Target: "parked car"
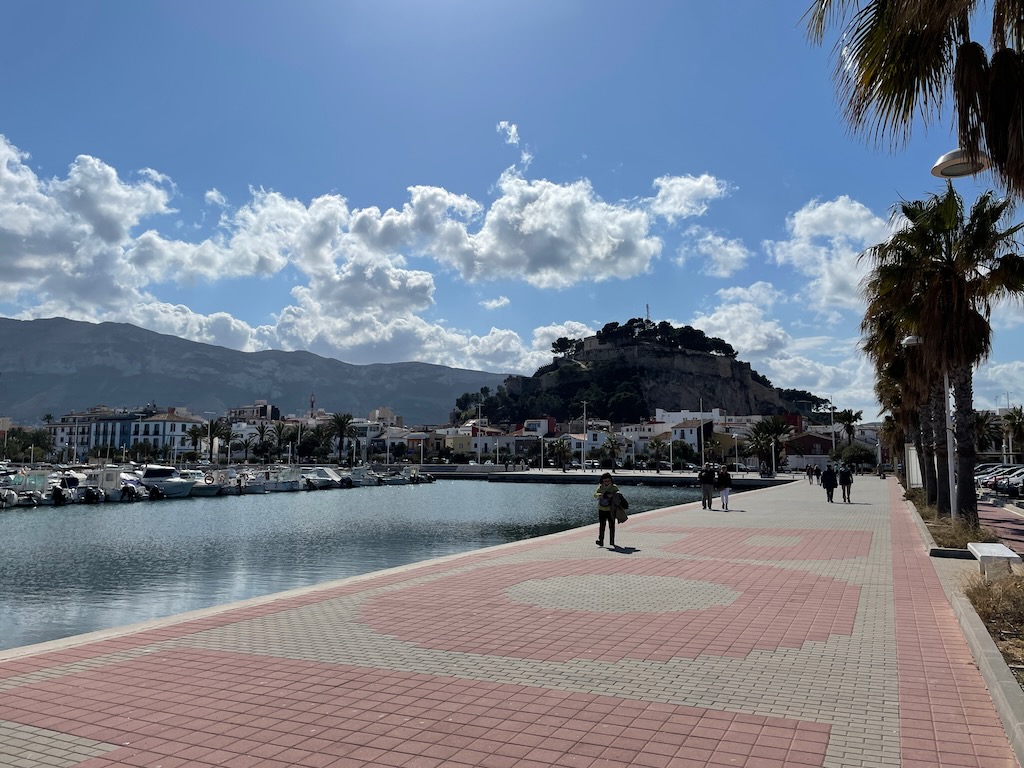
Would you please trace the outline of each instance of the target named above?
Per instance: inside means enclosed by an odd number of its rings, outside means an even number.
[[[992,486],[997,492],[1006,492],[1010,484],[1018,482],[1024,477],[1024,466],[1021,466],[1016,469],[998,476],[994,480]]]
[[[988,488],[998,490],[997,484],[1001,481],[1018,476],[1024,472],[1024,465],[1018,465],[1018,466],[1002,470],[988,476],[983,480],[982,485]]]

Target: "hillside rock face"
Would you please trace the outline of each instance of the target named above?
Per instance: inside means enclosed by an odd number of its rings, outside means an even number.
[[[588,344],[586,349],[568,358],[557,358],[552,367],[532,378],[510,377],[507,388],[523,393],[561,389],[574,380],[583,384],[601,375],[601,370],[609,365],[632,369],[638,374],[644,398],[653,412],[656,407],[669,411],[698,410],[702,401],[704,409],[721,408],[730,414],[746,415],[759,414],[767,415],[784,413],[793,407],[781,398],[777,390],[754,379],[750,365],[727,356],[682,350],[667,350],[654,345],[641,343],[625,346]]]
[[[366,417],[374,408],[391,407],[409,426],[445,424],[458,396],[487,387],[493,390],[504,382],[506,375],[413,362],[388,364],[354,365],[304,352],[269,351],[246,353],[147,331],[127,324],[78,322],[60,318],[26,321],[0,318],[0,416],[11,417],[15,425],[39,425],[44,414],[61,415],[99,405],[129,409],[154,401],[158,407],[181,406],[202,417],[204,410],[222,414],[228,409],[264,400],[280,408],[283,415],[307,413],[313,394],[317,409]]]

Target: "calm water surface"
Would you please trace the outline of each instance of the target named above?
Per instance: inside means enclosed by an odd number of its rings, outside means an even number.
[[[593,486],[497,483],[445,480],[431,484],[233,497],[0,510],[0,650],[128,624],[596,523]],[[639,487],[624,488],[632,513],[699,500],[699,489]]]

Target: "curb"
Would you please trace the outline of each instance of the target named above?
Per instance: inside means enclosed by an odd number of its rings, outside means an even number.
[[[964,594],[940,576],[942,585],[984,681],[989,691],[1019,765],[1024,766],[1024,689],[1011,672],[987,629]],[[938,548],[912,502],[904,500],[912,512],[916,524],[931,554]]]

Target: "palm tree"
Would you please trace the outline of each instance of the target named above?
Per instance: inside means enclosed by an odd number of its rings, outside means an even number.
[[[834,418],[835,422],[841,425],[848,440],[848,446],[852,445],[856,432],[856,425],[862,418],[863,412],[859,410],[855,412],[850,409],[835,412]]]
[[[244,451],[244,463],[248,463],[249,454],[256,444],[257,438],[253,435],[249,435],[244,438],[236,441],[232,443],[232,449],[235,451]]]
[[[550,443],[550,452],[555,456],[556,460],[565,473],[565,466],[568,459],[572,452],[568,442],[564,438],[560,438]]]
[[[997,416],[989,412],[975,412],[975,424],[976,446],[978,452],[985,453],[1000,445],[1004,434],[1003,422]]]
[[[1024,407],[1017,406],[1009,409],[1003,416],[1004,422],[1004,427],[1008,440],[1008,446],[1011,457],[1016,454],[1013,448],[1015,439],[1018,448],[1024,446]]]
[[[782,453],[785,440],[793,433],[792,427],[779,416],[771,416],[761,421],[756,423],[751,427],[748,444],[753,453],[757,456],[759,461],[770,467],[782,465],[784,453]]]
[[[996,201],[992,192],[981,194],[966,217],[962,201],[949,182],[943,194],[901,203],[898,209],[907,222],[887,240],[861,254],[874,264],[862,288],[869,306],[862,328],[883,327],[920,338],[920,357],[930,396],[933,431],[939,437],[934,446],[941,476],[945,450],[944,398],[948,398],[947,376],[954,395],[958,477],[972,477],[976,456],[973,397],[973,367],[988,356],[991,346],[990,308],[998,300],[1024,294],[1024,259],[1013,251],[1022,224],[1004,225],[1011,208],[1008,200]],[[978,526],[976,490],[971,482],[959,483],[954,508],[968,526]],[[941,486],[937,497],[939,513],[944,512]]]
[[[660,473],[660,461],[661,457],[668,447],[668,445],[665,440],[659,437],[655,437],[648,441],[648,450],[653,452],[654,461],[657,474]]]
[[[623,446],[621,442],[615,437],[610,435],[605,441],[603,447],[605,452],[609,457],[611,461],[611,470],[614,474],[616,467],[616,461],[618,456],[622,450]]]
[[[338,461],[339,465],[344,463],[345,443],[346,439],[355,437],[355,431],[352,425],[353,417],[351,413],[334,413],[331,418],[330,429],[333,436],[337,439]]]
[[[907,141],[917,120],[926,125],[940,113],[945,99],[951,95],[956,116],[959,145],[971,160],[986,152],[991,159],[997,179],[1016,197],[1024,191],[1024,132],[1020,131],[1016,94],[1024,84],[1021,50],[1024,45],[1024,5],[1018,0],[991,3],[991,57],[971,36],[970,22],[984,19],[979,0],[940,2],[933,0],[814,0],[807,15],[809,37],[819,45],[831,25],[840,26],[840,36],[836,46],[835,80],[845,106],[846,119],[855,130],[900,143]]]
[[[194,452],[198,452],[198,448],[202,441],[206,439],[207,435],[207,430],[203,427],[201,425],[195,424],[188,429],[186,434],[190,441]]]

